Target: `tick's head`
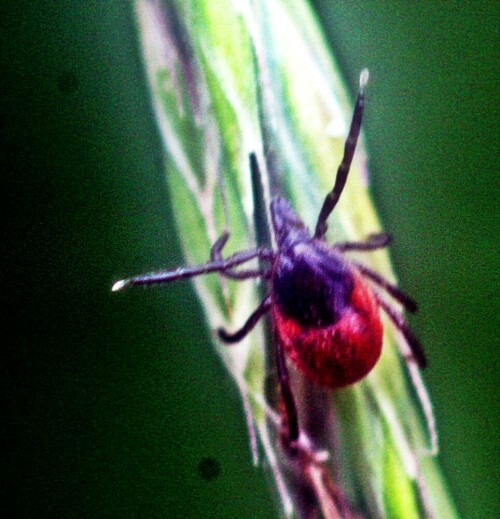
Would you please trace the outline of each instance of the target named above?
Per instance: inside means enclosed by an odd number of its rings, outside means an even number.
[[[271,211],[273,227],[277,243],[279,249],[287,248],[298,242],[310,240],[310,234],[308,229],[287,200],[282,197],[275,197],[271,203]]]

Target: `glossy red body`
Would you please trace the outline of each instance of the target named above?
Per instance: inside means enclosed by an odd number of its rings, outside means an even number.
[[[359,273],[353,271],[354,285],[348,306],[341,317],[335,324],[323,327],[302,326],[298,321],[284,315],[277,303],[272,305],[272,314],[278,340],[282,343],[288,357],[307,378],[319,385],[331,388],[339,388],[355,383],[367,375],[376,364],[381,354],[383,335],[379,306],[371,290],[364,281]]]

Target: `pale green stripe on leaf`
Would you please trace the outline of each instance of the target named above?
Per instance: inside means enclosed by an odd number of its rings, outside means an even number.
[[[384,498],[387,516],[389,518],[419,519],[419,515],[414,486],[407,476],[401,465],[398,455],[391,443],[387,442],[385,448],[385,455],[383,464],[384,478]]]

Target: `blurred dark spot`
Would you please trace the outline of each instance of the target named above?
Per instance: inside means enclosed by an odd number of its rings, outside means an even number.
[[[60,92],[64,94],[71,94],[77,91],[80,85],[80,82],[76,74],[70,71],[63,71],[57,79],[57,87]]]
[[[215,479],[220,475],[220,466],[218,461],[213,458],[208,457],[201,460],[198,465],[198,470],[200,477],[208,481]]]

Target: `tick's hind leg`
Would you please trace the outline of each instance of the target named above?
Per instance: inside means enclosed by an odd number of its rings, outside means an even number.
[[[423,368],[427,367],[427,359],[423,347],[406,322],[403,316],[399,313],[390,305],[380,298],[381,297],[376,296],[377,300],[381,307],[395,326],[402,334],[412,353],[414,359],[420,368]]]
[[[430,443],[430,448],[424,452],[430,455],[436,455],[438,452],[438,439],[434,414],[431,402],[418,368],[423,368],[427,367],[427,359],[423,348],[421,344],[410,329],[403,316],[394,309],[387,303],[376,296],[381,307],[396,327],[404,337],[404,341],[409,348],[410,352],[399,342],[400,353],[406,362],[412,383],[422,407],[426,422]]]
[[[288,441],[297,441],[299,434],[298,417],[295,402],[290,384],[289,376],[283,349],[278,340],[276,350],[278,375],[281,392],[286,411],[288,426]],[[218,328],[217,333],[222,342],[228,344],[233,344],[242,340],[255,326],[260,319],[271,309],[272,299],[269,294],[260,304],[250,316],[242,327],[235,332],[230,333],[223,328]]]
[[[270,295],[265,298],[251,315],[240,329],[233,333],[228,332],[223,328],[218,328],[217,333],[220,339],[227,344],[232,344],[241,341],[255,326],[260,319],[262,317],[267,313],[271,306],[271,297]]]
[[[409,296],[402,291],[395,285],[386,280],[383,276],[362,264],[355,262],[351,263],[367,278],[384,290],[404,307],[406,311],[413,313],[417,311],[417,303]]]
[[[278,339],[276,342],[277,368],[281,393],[285,407],[288,423],[288,438],[285,439],[292,442],[298,441],[299,433],[298,415],[294,397],[291,387],[288,369],[286,364],[286,360],[283,347]]]
[[[401,304],[409,312],[415,313],[417,309],[417,305],[415,301],[396,286],[388,281],[382,276],[368,267],[356,262],[351,263],[367,278],[384,290]],[[384,248],[390,244],[392,240],[391,236],[386,233],[378,233],[369,235],[367,240],[359,242],[338,242],[332,247],[339,252],[345,252],[354,251],[367,252],[379,249]]]

